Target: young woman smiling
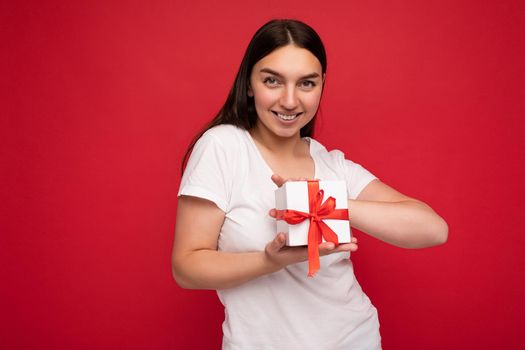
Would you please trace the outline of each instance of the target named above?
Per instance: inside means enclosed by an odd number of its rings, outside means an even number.
[[[360,165],[349,160],[338,150],[329,151],[312,137],[317,113],[325,82],[327,61],[324,47],[317,33],[307,25],[297,20],[272,20],[257,31],[248,46],[233,86],[221,111],[193,141],[184,158],[185,168],[180,187],[172,263],[174,277],[181,288],[216,289],[225,309],[223,349],[381,349],[381,341],[377,311],[356,280],[348,253],[357,250],[357,240],[336,246],[331,242],[320,243],[321,269],[314,278],[307,278],[307,247],[285,247],[285,235],[275,232],[274,190],[288,179],[345,180],[347,187],[351,226],[396,246],[411,248],[427,247],[444,243],[447,239],[448,228],[446,222],[425,203],[405,195],[388,186]]]

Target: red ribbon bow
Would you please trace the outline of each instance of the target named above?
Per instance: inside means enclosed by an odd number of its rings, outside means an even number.
[[[319,184],[318,180],[307,180],[309,203],[309,213],[293,210],[277,210],[276,220],[284,220],[289,224],[296,224],[300,223],[306,219],[310,219],[310,224],[308,234],[308,255],[309,269],[308,276],[311,277],[319,270],[320,266],[318,245],[321,243],[323,238],[329,242],[333,242],[337,247],[338,243],[338,236],[327,224],[322,221],[324,219],[332,219],[349,220],[348,209],[335,209],[336,203],[335,198],[329,197],[323,204],[324,191],[319,189]]]

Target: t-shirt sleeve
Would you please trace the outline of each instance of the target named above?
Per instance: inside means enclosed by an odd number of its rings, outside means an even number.
[[[356,199],[360,193],[372,180],[377,179],[372,173],[359,164],[347,159],[344,159],[345,179],[346,179],[348,195],[349,199]]]
[[[233,156],[232,152],[228,152],[217,136],[207,132],[197,141],[188,160],[181,182],[179,189],[178,196],[185,195],[199,197],[214,202],[223,212],[228,212],[231,194],[232,182],[232,178]]]

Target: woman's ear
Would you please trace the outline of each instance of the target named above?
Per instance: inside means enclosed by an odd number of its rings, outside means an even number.
[[[247,94],[249,97],[253,97],[253,92],[250,85],[248,85],[248,89]]]

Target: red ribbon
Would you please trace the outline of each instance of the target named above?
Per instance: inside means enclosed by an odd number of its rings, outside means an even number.
[[[338,236],[327,224],[322,221],[324,219],[332,219],[349,220],[348,209],[335,209],[336,203],[335,198],[329,197],[323,204],[324,191],[319,189],[319,184],[318,180],[308,180],[309,213],[293,210],[277,210],[276,220],[284,220],[289,224],[297,224],[307,219],[311,220],[308,233],[308,255],[309,269],[308,276],[311,277],[319,270],[320,266],[318,245],[321,243],[323,238],[329,242],[333,242],[337,247],[338,243]]]

